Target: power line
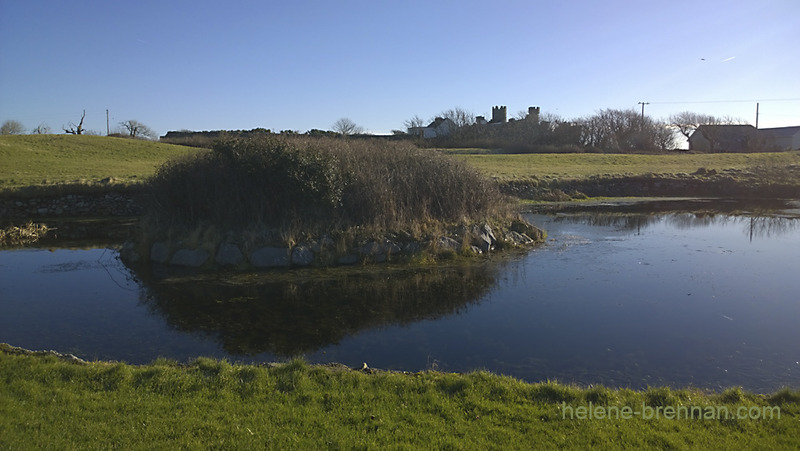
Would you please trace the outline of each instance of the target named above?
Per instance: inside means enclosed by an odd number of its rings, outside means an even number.
[[[664,105],[669,104],[701,104],[724,103],[741,103],[764,102],[772,102],[795,101],[800,101],[800,98],[784,98],[780,99],[760,99],[738,100],[697,100],[677,101],[655,102],[649,102],[652,104]]]

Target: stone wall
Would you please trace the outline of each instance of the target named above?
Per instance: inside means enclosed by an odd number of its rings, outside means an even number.
[[[350,265],[362,263],[381,263],[389,261],[402,261],[422,252],[437,258],[444,256],[488,254],[499,248],[522,248],[532,246],[542,242],[546,236],[543,231],[521,220],[516,220],[504,227],[493,227],[488,224],[475,224],[461,227],[450,235],[421,241],[401,241],[388,238],[368,241],[349,246],[344,250],[339,249],[330,238],[325,237],[312,242],[300,243],[294,246],[269,245],[265,246],[246,246],[233,242],[192,246],[178,242],[158,241],[143,247],[131,241],[125,243],[121,251],[122,260],[129,264],[152,263],[168,266],[211,269],[225,267],[235,267],[241,269],[256,269],[289,267]]]

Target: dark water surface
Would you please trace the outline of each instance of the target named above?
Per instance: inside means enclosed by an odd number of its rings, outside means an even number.
[[[0,341],[31,349],[52,349],[86,358],[146,363],[160,356],[186,361],[202,355],[248,362],[274,361],[301,354],[310,362],[341,362],[349,365],[413,371],[430,368],[448,371],[467,371],[480,368],[532,381],[548,380],[640,388],[650,385],[693,386],[714,389],[737,386],[756,391],[773,391],[783,386],[800,387],[800,218],[786,211],[721,213],[694,212],[622,213],[605,211],[529,215],[529,219],[549,232],[548,244],[526,254],[496,257],[478,264],[408,268],[386,265],[365,268],[277,271],[252,274],[154,277],[157,270],[135,275],[119,261],[113,248],[0,250]]]

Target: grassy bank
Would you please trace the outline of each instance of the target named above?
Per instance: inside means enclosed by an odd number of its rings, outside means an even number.
[[[87,185],[109,179],[118,184],[126,184],[140,182],[153,175],[158,167],[169,159],[199,151],[185,147],[140,140],[94,136],[52,135],[8,135],[0,137],[0,190],[15,189],[32,185],[73,184]]]
[[[394,447],[463,449],[598,448],[609,449],[636,448],[686,449],[693,448],[738,449],[744,448],[785,449],[800,446],[800,393],[784,390],[767,397],[730,389],[720,394],[654,388],[646,391],[614,390],[598,387],[584,389],[553,383],[530,384],[480,371],[463,375],[428,372],[410,374],[351,370],[334,366],[310,366],[301,361],[270,367],[243,366],[202,358],[186,366],[163,360],[142,367],[118,363],[78,363],[54,357],[15,354],[4,344],[0,356],[0,448],[39,448],[78,449],[147,447],[152,448],[185,448],[358,449]],[[725,409],[733,415],[742,407],[761,419],[668,419],[666,407],[701,407],[703,411],[723,415]],[[647,414],[652,407],[652,419],[585,419],[587,406],[627,406]]]

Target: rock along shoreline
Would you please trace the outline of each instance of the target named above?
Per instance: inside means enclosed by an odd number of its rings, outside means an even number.
[[[133,240],[126,240],[119,255],[126,264],[154,264],[167,266],[200,269],[237,269],[241,270],[320,266],[340,266],[412,260],[416,257],[429,256],[433,259],[448,259],[458,256],[474,256],[491,253],[506,249],[522,249],[542,243],[546,236],[544,231],[522,220],[514,220],[505,225],[493,226],[487,223],[464,225],[454,228],[449,234],[422,240],[403,240],[392,234],[379,239],[364,240],[343,246],[327,236],[293,245],[254,245],[228,240],[214,244],[188,245],[180,241],[158,240],[143,245]]]

